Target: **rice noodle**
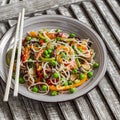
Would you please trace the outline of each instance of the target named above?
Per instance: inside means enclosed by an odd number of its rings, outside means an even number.
[[[91,44],[88,43],[93,43],[88,39],[81,39],[78,37],[71,36],[67,33],[62,32],[64,31],[57,32],[56,29],[46,30],[48,29],[43,29],[39,31],[32,34],[34,35],[32,36],[31,34],[31,40],[26,42],[22,47],[21,64],[20,72],[27,85],[29,91],[33,93],[33,87],[37,87],[38,91],[38,93],[44,94],[48,94],[51,90],[51,85],[52,85],[57,89],[64,86],[64,84],[69,83],[67,82],[72,81],[72,84],[75,84],[75,80],[79,80],[79,74],[82,73],[86,75],[89,71],[93,71],[93,66],[95,62],[94,58],[95,54],[95,53],[91,47]],[[45,91],[41,89],[43,85],[47,85],[47,89]],[[64,93],[68,92],[67,88],[66,90],[61,90],[58,94]],[[56,75],[58,76],[54,76],[54,72]]]

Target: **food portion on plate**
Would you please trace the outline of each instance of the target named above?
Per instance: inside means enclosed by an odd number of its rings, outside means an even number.
[[[67,33],[59,29],[42,29],[42,30],[35,32],[37,31],[32,31],[28,32],[24,40],[23,39],[22,47],[20,73],[19,83],[24,84],[25,84],[29,91],[34,93],[47,94],[54,96],[58,95],[62,93],[74,93],[77,87],[81,85],[90,78],[93,77],[94,71],[94,69],[99,67],[99,65],[94,59],[95,53],[94,49],[90,48],[93,43],[88,39],[82,39],[77,36],[73,33]],[[7,64],[9,65],[10,61],[10,54],[12,50],[9,50],[6,55]],[[16,62],[15,60],[14,67],[14,72],[16,68]],[[15,74],[13,71],[13,76],[14,78]],[[17,55],[17,50],[16,53]]]

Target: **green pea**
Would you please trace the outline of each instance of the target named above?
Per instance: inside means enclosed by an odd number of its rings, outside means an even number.
[[[72,85],[73,83],[73,82],[69,80],[68,83],[68,85]]]
[[[85,76],[82,72],[79,76],[80,80],[84,79]]]
[[[59,41],[62,39],[59,37],[57,37],[56,40]]]
[[[48,50],[47,50],[50,55],[53,51],[53,50],[49,48]]]
[[[64,86],[67,86],[68,84],[68,82],[66,82],[65,81]]]
[[[52,60],[51,63],[52,66],[54,66],[58,63],[54,60]]]
[[[44,42],[48,42],[48,39],[46,38],[45,37]]]
[[[59,77],[58,73],[54,73],[53,76],[54,78],[58,78]]]
[[[93,75],[93,71],[89,71],[87,74],[87,75],[90,79]]]
[[[48,51],[46,49],[44,52],[45,55],[48,55]]]
[[[34,86],[32,89],[32,91],[38,93],[39,90],[38,87]]]
[[[69,36],[73,38],[73,37],[77,36],[73,33],[69,33],[71,34]]]
[[[57,91],[52,91],[51,94],[52,96],[56,96],[58,94]]]
[[[76,89],[74,88],[70,88],[69,92],[70,91],[72,93],[74,93]]]
[[[19,78],[19,82],[20,84],[24,84],[25,82],[24,78],[21,76]]]
[[[78,73],[77,69],[75,69],[71,72],[74,74],[77,74]]]
[[[81,48],[77,49],[81,52],[83,52],[83,50]]]
[[[56,33],[57,31],[58,33],[62,31],[60,29],[56,29]]]
[[[26,39],[28,41],[30,41],[32,39],[31,36],[27,36]]]
[[[47,85],[42,85],[41,89],[44,91],[47,91],[48,87]]]
[[[50,56],[50,54],[48,54],[44,57],[49,58]]]
[[[99,65],[96,61],[93,66],[94,68],[98,68],[99,66]]]
[[[87,75],[90,79],[93,75],[93,71],[89,71],[87,74]]]

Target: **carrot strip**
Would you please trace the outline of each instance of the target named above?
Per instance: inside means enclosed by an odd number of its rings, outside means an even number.
[[[44,51],[45,50],[40,50],[37,54],[36,56],[36,60],[38,60],[41,55]]]

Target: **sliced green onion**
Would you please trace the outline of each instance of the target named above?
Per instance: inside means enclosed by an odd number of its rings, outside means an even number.
[[[41,39],[45,40],[46,38],[40,33],[39,35],[39,39]]]
[[[75,59],[75,60],[78,67],[82,66],[81,65],[78,58]]]
[[[77,49],[81,52],[82,52],[84,51],[80,48]]]
[[[55,58],[44,58],[41,56],[40,55],[40,60],[43,62],[52,62],[50,61],[55,60]]]

